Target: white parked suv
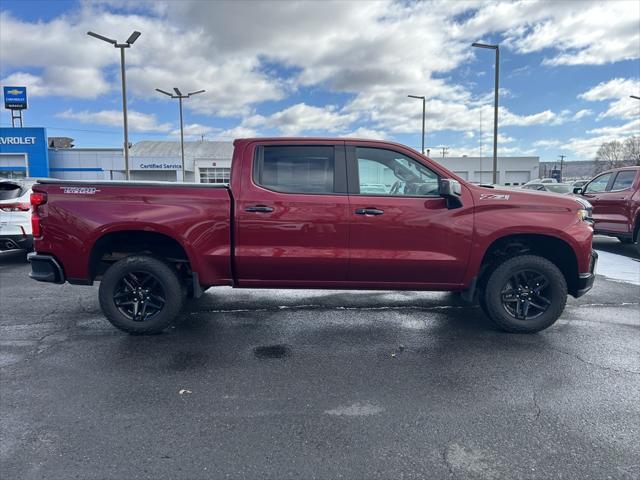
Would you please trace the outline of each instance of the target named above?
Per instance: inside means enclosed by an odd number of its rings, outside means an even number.
[[[15,250],[22,250],[31,251],[33,246],[33,240],[31,222],[30,202],[31,186],[35,183],[34,179],[24,178],[26,179],[0,180],[0,251]]]

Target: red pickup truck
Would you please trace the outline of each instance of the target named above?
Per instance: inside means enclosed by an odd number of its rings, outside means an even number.
[[[594,233],[617,237],[622,243],[637,243],[640,250],[640,166],[629,166],[603,172],[592,179],[584,187],[574,189],[574,193],[581,195],[593,206]]]
[[[208,287],[226,285],[243,288],[306,288],[458,291],[469,301],[477,300],[488,317],[502,329],[513,332],[536,332],[553,324],[563,311],[568,293],[578,298],[592,287],[597,256],[593,251],[589,204],[583,200],[537,192],[495,189],[469,184],[437,163],[411,149],[395,143],[367,140],[277,138],[235,140],[230,185],[164,183],[43,181],[34,185],[31,199],[35,252],[30,257],[33,280],[88,285],[100,280],[99,298],[102,310],[114,326],[131,333],[156,333],[166,328],[177,318],[186,297],[197,297]]]

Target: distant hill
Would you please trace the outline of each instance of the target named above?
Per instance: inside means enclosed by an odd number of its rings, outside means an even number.
[[[603,162],[598,162],[594,160],[589,160],[585,161],[565,161],[563,165],[563,176],[564,180],[568,180],[589,179],[599,172],[607,169]],[[560,162],[540,162],[540,173],[541,177],[549,177],[551,174],[551,170],[560,168]],[[634,161],[623,161],[623,165],[634,165]]]

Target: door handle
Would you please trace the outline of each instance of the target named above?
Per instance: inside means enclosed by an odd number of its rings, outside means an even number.
[[[378,216],[376,215],[381,215],[385,212],[384,211],[376,208],[359,208],[355,210],[355,214],[362,215],[373,215]]]
[[[253,206],[249,206],[245,208],[245,212],[266,213],[272,212],[275,210],[271,207],[270,207],[263,205],[257,205]]]

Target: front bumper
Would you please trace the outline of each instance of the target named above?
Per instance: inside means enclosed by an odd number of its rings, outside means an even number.
[[[61,284],[65,282],[65,277],[63,269],[54,257],[49,255],[39,254],[34,252],[27,255],[28,260],[31,263],[32,271],[29,275],[32,279],[43,282],[57,283]]]
[[[591,258],[589,266],[589,272],[583,273],[579,273],[578,280],[578,288],[575,297],[578,298],[582,296],[588,292],[592,287],[595,280],[595,271],[598,259],[598,254],[593,249],[591,252]]]

